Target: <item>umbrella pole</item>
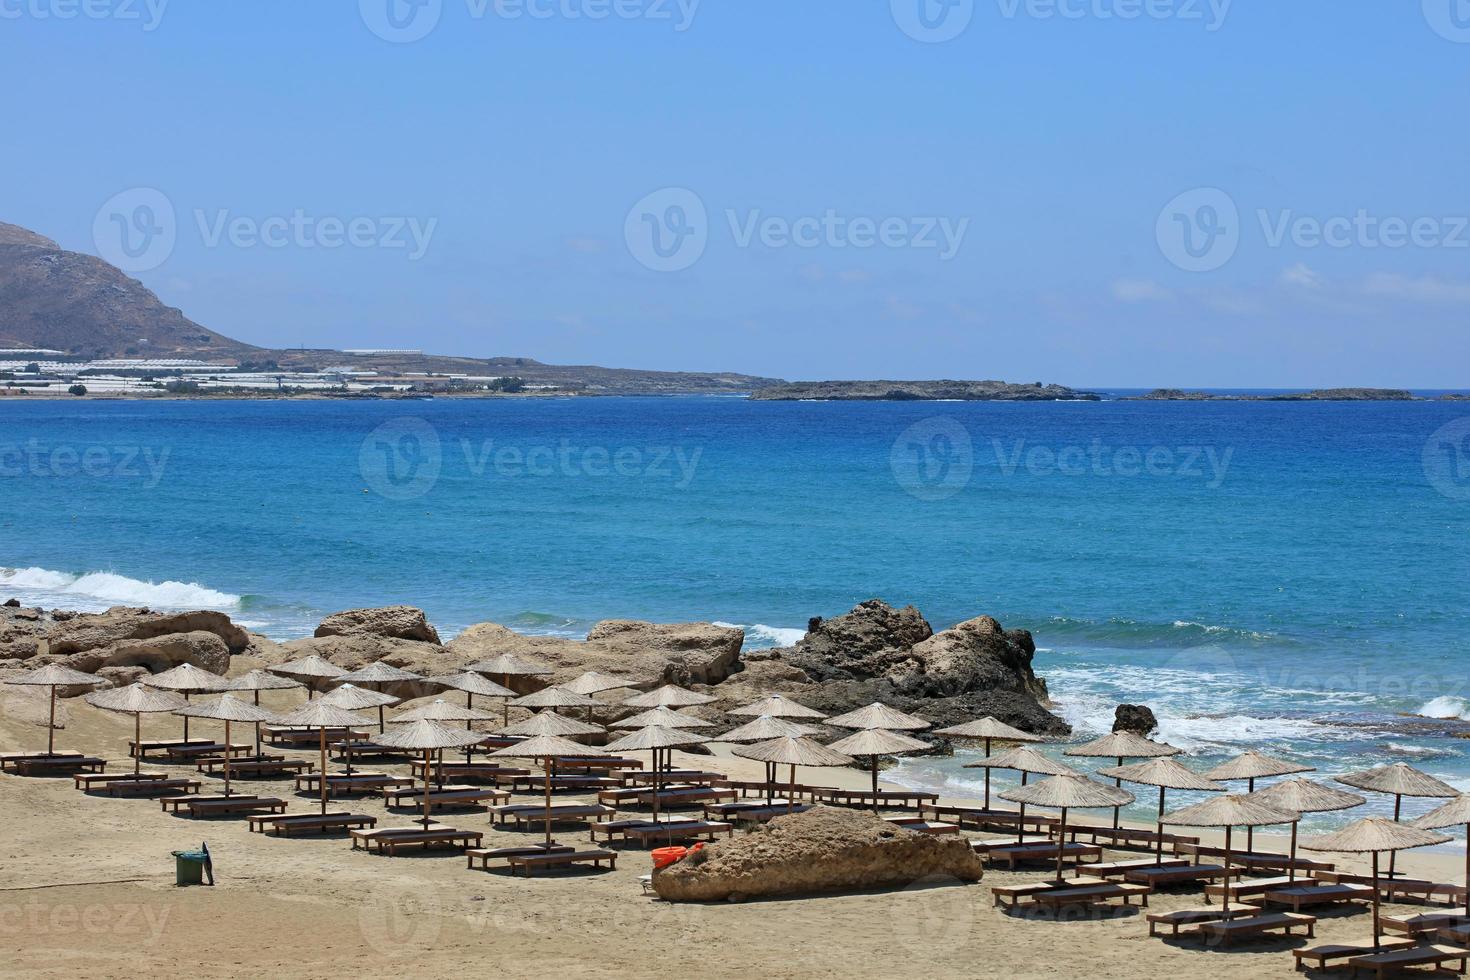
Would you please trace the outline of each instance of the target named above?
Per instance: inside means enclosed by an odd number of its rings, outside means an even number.
[[[503,700],[503,719],[504,725],[509,726],[508,718],[509,698]],[[509,688],[509,675],[505,673],[502,677],[503,686]]]
[[[328,787],[326,728],[319,728],[320,758],[319,782],[321,811],[323,816],[327,811]]]
[[[1470,823],[1466,823],[1467,842],[1466,855],[1466,879],[1467,895],[1466,916],[1470,919]]]
[[[140,774],[141,758],[141,712],[135,712],[135,736],[134,745],[135,775]],[[1467,850],[1467,854],[1470,854],[1470,850]]]
[[[1402,794],[1395,794],[1394,823],[1400,822],[1401,814],[1402,798]],[[1388,873],[1388,878],[1394,878],[1396,875],[1396,858],[1397,852],[1391,852]]]
[[[379,705],[378,707],[380,724],[380,734],[385,733],[384,705]]]
[[[991,771],[988,765],[985,767],[984,786],[984,797],[983,808],[988,811],[990,807]],[[985,738],[985,753],[987,761],[990,759],[992,742],[991,738]]]
[[[230,764],[232,755],[231,736],[231,721],[226,718],[225,723],[224,779],[224,795],[228,798],[231,794],[231,777]]]
[[[1113,829],[1116,830],[1120,828],[1120,819],[1121,807],[1114,807],[1114,814]],[[1115,778],[1115,787],[1121,789],[1121,778]],[[1120,768],[1124,763],[1124,759],[1120,756],[1117,763]]]
[[[1022,802],[1019,806],[1019,814],[1017,834],[1017,841],[1018,845],[1024,843],[1025,831],[1025,815],[1026,805]],[[1027,783],[1029,774],[1022,770],[1021,784],[1023,788]],[[988,776],[990,770],[987,767],[986,771]]]
[[[188,744],[189,738],[189,716],[184,715],[183,734],[184,742]],[[187,704],[190,700],[190,692],[186,690],[182,693]],[[53,690],[53,704],[54,702],[54,687]]]
[[[1063,865],[1065,849],[1067,812],[1067,808],[1063,807],[1060,812],[1060,818],[1056,873],[1056,879],[1059,883],[1064,880],[1063,871]]]
[[[472,746],[468,744],[465,748],[465,759],[466,763],[472,762]],[[466,704],[468,710],[473,708],[473,693],[467,692],[467,700]],[[466,719],[466,731],[472,731],[472,722]]]
[[[1162,866],[1162,852],[1164,827],[1163,820],[1165,809],[1165,800],[1166,788],[1160,785],[1157,828],[1156,853],[1156,866]]]
[[[424,815],[423,820],[424,826],[427,830],[430,824],[431,802],[431,795],[430,782],[427,776],[427,767],[432,759],[433,753],[433,749],[426,749],[426,773],[424,781]]]
[[[550,851],[553,843],[551,829],[552,825],[551,804],[551,775],[553,760],[547,756],[543,761],[545,778],[544,785],[545,817],[545,850]]]
[[[651,763],[654,769],[653,778],[653,788],[654,792],[652,804],[653,821],[656,825],[659,821],[659,794],[661,790],[662,780],[658,757],[658,749],[654,748],[651,753]]]
[[[796,787],[796,768],[794,763],[790,765],[789,778],[788,809],[788,813],[793,812]]]
[[[54,755],[55,708],[56,698],[56,685],[50,686],[50,711],[48,725],[48,745],[47,756]],[[187,727],[187,717],[185,723]]]
[[[345,747],[344,754],[347,775],[352,776],[352,746],[354,734],[349,727],[344,742]]]
[[[875,755],[871,757],[872,773],[873,809],[875,816],[879,811],[878,789],[878,757]]]
[[[1380,936],[1380,905],[1379,882],[1379,852],[1374,851],[1372,855],[1373,895],[1373,938],[1374,950],[1381,949]]]
[[[1224,880],[1224,894],[1222,908],[1228,919],[1232,885],[1231,886],[1232,827],[1227,825],[1225,829]]]
[[[261,734],[261,722],[256,722],[254,727],[255,729],[255,754],[258,760],[263,757]],[[254,704],[257,708],[260,704],[260,690],[253,691],[254,697]]]
[[[1295,879],[1296,861],[1298,851],[1297,847],[1298,835],[1298,822],[1291,823],[1291,834],[1290,851],[1291,861],[1289,867],[1289,883],[1294,883]]]

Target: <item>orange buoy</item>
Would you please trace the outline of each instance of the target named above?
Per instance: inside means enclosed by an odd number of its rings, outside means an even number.
[[[654,849],[651,853],[655,870],[662,869],[680,860],[688,853],[688,849],[682,846],[675,846]]]

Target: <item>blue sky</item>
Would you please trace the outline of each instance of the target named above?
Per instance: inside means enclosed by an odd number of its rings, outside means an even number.
[[[963,377],[1094,385],[1286,386],[1344,384],[1461,387],[1470,286],[1470,148],[1463,103],[1470,77],[1470,4],[1464,0],[1235,2],[1213,0],[921,0],[500,0],[428,0],[422,9],[380,0],[92,0],[91,15],[69,16],[82,0],[0,0],[0,60],[10,150],[0,160],[5,219],[111,259],[141,200],[171,208],[170,234],[138,260],[137,277],[202,324],[253,343],[278,346],[390,347],[638,367],[739,371],[792,378]],[[925,3],[934,35],[914,16]]]

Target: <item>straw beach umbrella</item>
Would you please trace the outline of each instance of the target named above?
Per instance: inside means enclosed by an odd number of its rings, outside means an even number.
[[[1470,919],[1470,795],[1463,794],[1411,823],[1413,827],[1424,830],[1434,830],[1463,825],[1467,834],[1466,859],[1466,882],[1467,894],[1466,917]]]
[[[327,746],[326,729],[331,728],[343,728],[350,742],[353,729],[363,723],[362,717],[343,708],[315,700],[310,700],[293,711],[276,717],[276,723],[288,727],[318,728],[320,759],[319,779],[321,811],[324,815],[327,811],[328,793]]]
[[[470,707],[465,707],[452,704],[442,699],[436,699],[430,703],[397,715],[392,721],[395,724],[420,721],[449,722],[462,720],[465,724],[465,732],[471,732],[473,721],[497,721],[493,713]],[[466,761],[471,758],[470,747],[486,740],[482,737],[462,745],[466,750]],[[424,775],[428,779],[428,769]],[[439,778],[442,783],[442,771]]]
[[[559,686],[574,693],[590,696],[607,691],[633,687],[638,681],[631,678],[612,676],[594,670],[585,672],[573,680]],[[588,717],[590,717],[592,709],[588,707]]]
[[[375,708],[379,711],[380,733],[383,729],[383,711],[385,707],[398,704],[401,699],[385,693],[364,689],[348,682],[323,695],[320,702],[349,711],[357,711]],[[352,738],[344,738],[346,773],[349,777],[352,773]]]
[[[964,768],[982,768],[986,770],[987,782],[991,770],[999,769],[1021,772],[1021,787],[1027,786],[1029,775],[1035,774],[1049,776],[1083,776],[1080,771],[1048,757],[1026,745],[1018,745],[1003,753],[986,758],[979,762],[965,764]],[[1019,820],[1017,824],[1017,841],[1023,841],[1025,836],[1024,822],[1026,806],[1021,804],[1019,810]]]
[[[610,727],[636,729],[651,727],[678,728],[687,729],[716,727],[714,723],[690,714],[684,713],[665,707],[657,707],[612,723]]]
[[[924,719],[899,711],[879,702],[875,702],[864,707],[826,720],[825,724],[838,727],[861,730],[872,729],[880,729],[888,731],[915,731],[929,728],[932,723]]]
[[[1379,855],[1384,852],[1395,853],[1402,850],[1445,843],[1451,839],[1447,836],[1385,819],[1372,817],[1359,820],[1332,834],[1305,840],[1302,845],[1306,850],[1351,853],[1372,853],[1373,901],[1373,938],[1375,950],[1380,947],[1380,922]]]
[[[790,779],[787,806],[790,813],[794,807],[797,766],[828,767],[839,767],[851,765],[854,761],[851,757],[820,744],[807,737],[783,737],[753,745],[736,747],[734,755],[778,765],[785,764],[790,765]]]
[[[605,746],[605,751],[616,753],[647,750],[651,752],[651,763],[653,767],[653,822],[659,822],[659,794],[662,787],[660,753],[666,750],[704,743],[709,740],[707,736],[701,735],[684,728],[673,728],[650,724],[628,734]]]
[[[422,719],[408,723],[389,732],[372,736],[370,742],[386,747],[422,751],[425,757],[423,811],[422,821],[425,827],[429,826],[431,809],[431,782],[429,775],[435,753],[447,748],[465,747],[484,741],[486,736],[476,732],[450,728],[434,720]],[[402,720],[402,716],[394,722]]]
[[[1084,744],[1063,749],[1066,756],[1115,758],[1119,767],[1123,766],[1126,759],[1140,759],[1164,757],[1181,754],[1182,750],[1131,732],[1115,732]],[[1113,826],[1116,830],[1120,824],[1120,808],[1114,808]],[[1121,787],[1121,780],[1115,779],[1115,786]]]
[[[991,757],[993,741],[998,741],[1018,743],[1032,743],[1042,741],[1039,737],[1025,732],[1003,723],[993,717],[987,717],[959,725],[937,730],[935,734],[967,739],[983,740],[987,760]],[[991,789],[990,766],[974,766],[986,769],[985,782],[984,809],[989,810]]]
[[[1028,786],[1019,787],[999,794],[1002,799],[1017,803],[1060,810],[1056,872],[1057,880],[1062,881],[1066,838],[1067,810],[1082,808],[1120,807],[1134,801],[1134,795],[1126,791],[1097,782],[1083,775],[1057,775]]]
[[[1205,778],[1219,782],[1247,780],[1247,793],[1255,793],[1255,779],[1314,771],[1314,767],[1268,756],[1252,749],[1204,773]],[[1253,828],[1247,828],[1247,851],[1253,850]]]
[[[587,696],[578,694],[553,686],[516,699],[508,702],[509,706],[532,708],[589,708],[597,706],[598,702]]]
[[[550,709],[545,709],[518,722],[497,730],[496,734],[510,736],[536,737],[546,735],[568,737],[600,733],[604,731],[603,726],[561,715]]]
[[[1394,795],[1395,801],[1393,821],[1398,822],[1401,818],[1403,797],[1434,798],[1451,799],[1459,795],[1459,791],[1434,777],[1404,763],[1395,763],[1337,777],[1336,781],[1356,788]],[[1393,877],[1396,873],[1396,852],[1391,852],[1388,876]]]
[[[1230,885],[1230,871],[1232,860],[1232,829],[1237,826],[1256,826],[1294,823],[1300,820],[1300,813],[1270,806],[1243,794],[1226,794],[1185,808],[1165,816],[1161,822],[1166,824],[1192,827],[1225,828],[1224,878],[1225,890],[1223,909],[1228,914],[1231,894]]]
[[[22,686],[41,686],[49,688],[48,744],[46,756],[55,756],[54,743],[56,704],[56,691],[58,687],[93,686],[105,683],[103,679],[54,664],[52,664],[5,681],[6,684]]]
[[[1294,779],[1281,782],[1251,794],[1249,797],[1277,808],[1302,813],[1332,812],[1360,806],[1367,802],[1364,797],[1348,793],[1305,779]],[[1295,860],[1297,853],[1298,823],[1292,823],[1290,855],[1293,860],[1288,876],[1290,882],[1295,880]]]
[[[513,653],[505,653],[489,659],[470,664],[464,670],[500,677],[500,684],[509,689],[511,676],[546,676],[554,673],[553,669],[546,665]],[[503,705],[503,723],[508,724],[508,701]]]
[[[624,706],[634,708],[677,707],[686,707],[707,704],[717,700],[716,697],[695,692],[673,685],[664,685],[657,689],[627,698],[623,702]]]
[[[878,757],[905,754],[932,748],[929,744],[918,739],[884,729],[871,728],[861,730],[828,745],[831,750],[855,757],[866,757],[870,760],[874,812],[878,811]]]
[[[429,677],[426,681],[450,689],[466,693],[466,707],[473,707],[474,696],[500,698],[507,701],[516,697],[516,693],[505,687],[492,681],[480,674],[468,670],[455,674]],[[509,709],[504,709],[503,715],[507,713]],[[507,720],[503,717],[502,724]]]
[[[166,671],[139,679],[147,686],[179,692],[183,695],[186,703],[192,693],[217,693],[227,691],[230,683],[224,676],[198,668],[187,662]],[[189,740],[189,716],[184,716],[183,735],[185,742]]]
[[[551,774],[555,759],[559,757],[575,758],[601,755],[603,750],[582,745],[560,736],[544,735],[531,738],[517,744],[493,751],[490,755],[500,757],[526,758],[541,761],[544,768],[545,784],[545,847],[549,850],[555,843],[552,837],[551,786]]]
[[[239,677],[227,680],[227,690],[231,692],[251,692],[253,696],[252,704],[260,707],[260,692],[266,690],[284,690],[302,687],[301,683],[290,678],[274,675],[262,669],[255,669]],[[262,756],[262,744],[260,724],[254,725],[256,757]]]
[[[184,707],[187,703],[182,696],[170,691],[154,689],[140,683],[135,683],[125,687],[109,689],[88,694],[83,700],[101,709],[123,713],[132,713],[135,717],[135,737],[134,742],[135,776],[141,772],[141,714],[146,713],[166,713]]]
[[[779,718],[763,715],[711,740],[733,744],[767,741],[775,738],[812,736],[821,733],[818,728]],[[767,802],[774,798],[776,768],[773,763],[764,762]]]
[[[1226,787],[1201,776],[1168,756],[1129,765],[1098,770],[1099,774],[1142,785],[1157,787],[1159,792],[1156,851],[1156,865],[1162,865],[1163,829],[1166,795],[1168,789],[1205,792],[1224,792]]]
[[[743,717],[748,716],[755,717],[766,715],[777,718],[794,718],[818,720],[826,718],[825,714],[800,704],[779,694],[773,694],[760,699],[748,705],[731,710],[729,714]]]
[[[227,692],[214,701],[197,704],[188,704],[172,712],[179,716],[224,721],[224,747],[223,760],[224,796],[231,796],[231,762],[233,755],[231,740],[231,726],[233,722],[258,723],[272,720],[272,713],[240,699]]]
[[[349,672],[316,654],[312,654],[302,658],[266,668],[270,672],[299,679],[308,690],[308,700],[313,699],[315,691],[314,683],[318,684],[344,677]]]

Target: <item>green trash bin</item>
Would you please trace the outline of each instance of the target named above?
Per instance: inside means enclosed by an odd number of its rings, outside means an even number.
[[[206,843],[197,851],[173,851],[172,855],[176,858],[176,886],[195,886],[203,884],[205,875],[209,875],[209,884],[213,885],[212,862]]]

